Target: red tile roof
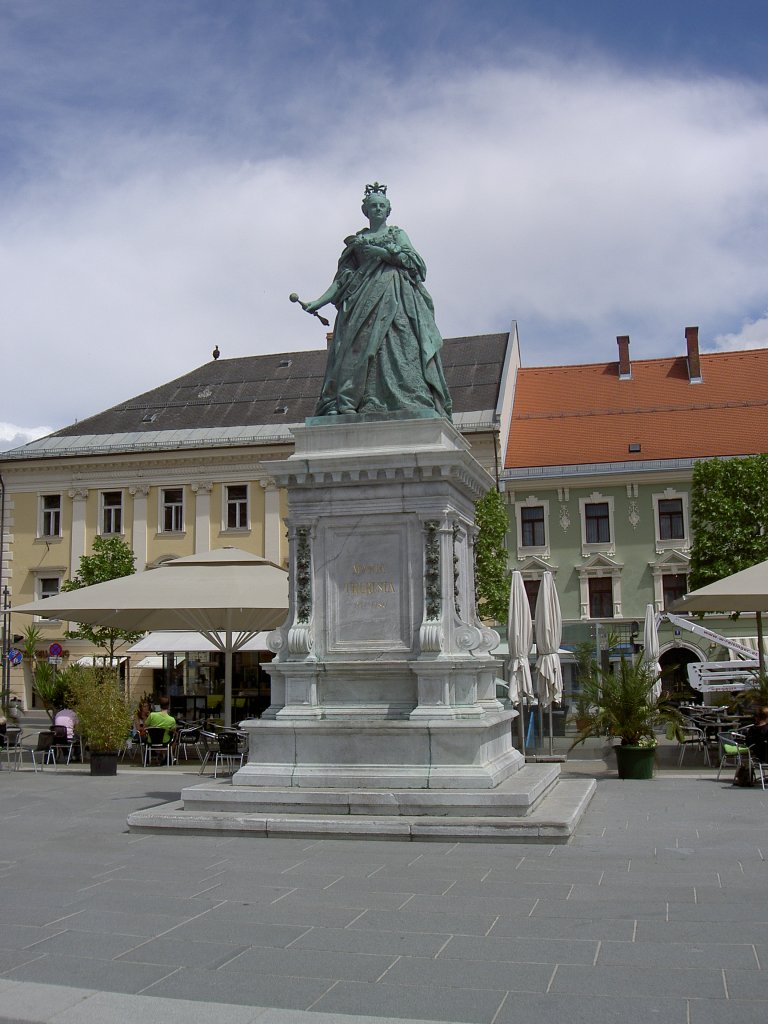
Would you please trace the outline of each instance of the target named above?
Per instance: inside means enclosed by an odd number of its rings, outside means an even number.
[[[753,454],[768,451],[768,348],[701,355],[702,383],[689,383],[686,357],[632,361],[632,379],[619,380],[618,362],[519,369],[505,468],[514,468]],[[629,452],[629,444],[640,444],[640,451]]]

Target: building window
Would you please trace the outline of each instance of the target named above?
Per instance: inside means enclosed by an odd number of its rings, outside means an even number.
[[[61,494],[41,495],[40,502],[41,517],[40,528],[40,535],[46,537],[61,537]]]
[[[183,514],[183,488],[169,488],[161,490],[162,514],[161,520],[162,526],[162,532],[183,532],[184,525]]]
[[[661,540],[684,539],[685,535],[682,499],[678,498],[660,499],[658,503],[658,518],[659,536]]]
[[[226,530],[243,530],[248,529],[248,487],[245,483],[241,485],[227,485],[225,489],[226,493]]]
[[[526,579],[524,582],[524,587],[530,608],[531,618],[535,620],[536,605],[541,583],[541,579]]]
[[[610,522],[609,507],[607,502],[587,503],[584,508],[585,514],[585,535],[587,544],[610,543]]]
[[[109,491],[102,493],[102,534],[122,534],[122,506],[123,500],[122,491]]]
[[[546,542],[545,535],[545,522],[543,505],[520,508],[521,526],[521,547],[544,547]]]
[[[588,579],[589,613],[589,618],[613,618],[613,582],[611,576],[593,576]]]
[[[652,495],[656,528],[656,549],[658,553],[671,550],[686,552],[690,547],[688,516],[688,494],[684,491],[678,491],[672,488],[666,488],[663,492]]]
[[[675,574],[662,574],[662,583],[663,605],[665,610],[670,608],[673,603],[683,597],[687,592],[687,575],[683,573],[677,573]]]
[[[60,593],[61,576],[38,576],[36,579],[36,595],[37,599],[43,599],[56,596]],[[53,624],[58,622],[58,619],[44,618],[36,616],[36,620],[47,624]]]

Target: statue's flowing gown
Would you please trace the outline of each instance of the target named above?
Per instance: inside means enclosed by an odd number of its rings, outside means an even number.
[[[333,301],[338,309],[317,415],[398,411],[451,416],[451,403],[440,360],[441,337],[436,325],[432,300],[424,285],[426,267],[403,230],[391,225],[381,234],[370,236],[361,232],[346,239],[335,278],[340,288]],[[360,243],[362,238],[386,249],[387,257],[365,254]]]

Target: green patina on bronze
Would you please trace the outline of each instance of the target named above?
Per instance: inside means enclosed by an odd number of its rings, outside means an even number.
[[[424,285],[426,266],[403,230],[387,224],[390,208],[385,186],[377,182],[366,187],[362,208],[370,226],[346,238],[333,283],[318,299],[300,305],[312,315],[328,303],[336,305],[337,313],[321,396],[316,411],[317,416],[386,414],[408,412],[416,416],[450,416],[452,407],[440,359],[442,339],[435,323],[433,302]]]

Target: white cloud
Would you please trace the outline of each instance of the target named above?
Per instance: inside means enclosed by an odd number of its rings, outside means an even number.
[[[5,451],[25,444],[51,433],[52,428],[47,426],[33,427],[22,427],[8,423],[0,422],[0,451]]]
[[[714,338],[714,345],[717,350],[730,351],[768,347],[768,311],[765,316],[752,320],[745,320],[738,332],[721,334]]]
[[[72,144],[58,155],[59,178],[36,182],[0,207],[0,278],[5,286],[4,319],[20,386],[4,393],[5,414],[19,423],[45,419],[62,426],[182,374],[208,360],[215,343],[226,356],[324,346],[323,328],[287,302],[289,291],[311,299],[322,292],[332,277],[343,237],[363,224],[358,205],[364,183],[375,179],[389,183],[394,222],[406,229],[426,260],[439,324],[445,336],[505,330],[518,319],[526,364],[612,359],[616,334],[631,333],[636,359],[684,351],[684,326],[698,323],[702,339],[746,336],[727,332],[766,309],[765,250],[768,132],[765,91],[730,80],[637,77],[616,68],[559,63],[530,54],[517,64],[460,72],[448,79],[435,67],[399,83],[361,76],[340,105],[332,87],[315,82],[306,107],[291,103],[294,149],[278,157],[265,136],[245,139],[238,158],[162,131],[138,138],[107,127],[96,137],[73,127]]]

